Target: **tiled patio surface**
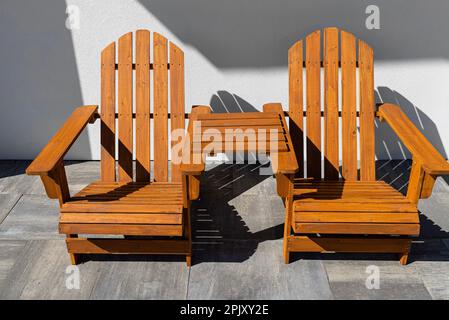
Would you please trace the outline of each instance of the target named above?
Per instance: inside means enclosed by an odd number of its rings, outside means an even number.
[[[422,228],[421,237],[414,242],[410,263],[406,266],[400,266],[396,255],[350,254],[316,254],[294,255],[290,265],[283,264],[282,253],[283,205],[275,190],[275,182],[272,176],[259,175],[259,164],[241,165],[208,164],[209,168],[202,180],[202,198],[193,204],[194,265],[188,269],[182,257],[146,256],[85,256],[80,265],[80,289],[67,289],[66,284],[69,261],[63,237],[57,233],[58,202],[47,198],[39,178],[23,175],[28,161],[0,161],[0,298],[15,299],[275,299],[449,299],[449,187],[444,179],[439,178],[431,198],[420,201]],[[66,168],[72,193],[99,177],[99,162],[68,162]],[[377,163],[379,177],[405,193],[410,161],[386,161]],[[365,284],[369,275],[367,266],[378,266],[380,273],[380,289],[367,289]]]

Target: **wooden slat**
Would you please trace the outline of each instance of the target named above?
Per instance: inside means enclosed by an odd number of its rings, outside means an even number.
[[[351,205],[354,203],[360,203],[373,204],[382,203],[382,205],[397,204],[410,204],[410,201],[404,197],[393,197],[383,196],[371,197],[366,191],[365,195],[351,194],[346,194],[343,197],[337,194],[335,196],[331,195],[323,197],[324,198],[310,196],[312,197],[305,196],[304,198],[300,197],[296,200],[304,204],[314,203],[316,204],[323,203],[323,211],[326,211],[325,205],[330,203],[339,204],[346,204]]]
[[[184,109],[185,111],[184,82],[184,54],[182,50],[172,43],[170,41],[170,95],[171,131],[178,130],[184,131],[185,126]],[[175,164],[173,160],[176,157],[182,157],[182,154],[175,154],[172,151],[171,171],[171,181],[180,182],[182,177],[182,173],[180,170],[180,164]],[[177,141],[171,141],[172,149],[175,144],[181,143],[181,138]]]
[[[284,174],[290,174],[295,175],[300,170],[298,164],[293,148],[293,144],[290,136],[287,131],[284,136],[289,149],[289,151],[285,152],[280,151],[278,152],[271,152],[270,156],[272,168],[275,175]],[[263,112],[277,112],[280,118],[282,128],[287,128],[287,126],[284,115],[284,112],[281,104],[277,103],[268,103],[263,106]]]
[[[68,252],[73,253],[107,254],[114,253],[119,254],[121,253],[126,254],[130,253],[135,254],[190,254],[191,252],[189,242],[188,240],[144,240],[122,239],[98,239],[94,238],[90,239],[82,238],[68,238],[66,241]]]
[[[373,50],[363,41],[359,40],[359,62],[360,66],[359,70],[360,92],[360,166],[360,180],[364,181],[375,180],[375,140],[374,123],[375,109],[374,94],[373,55]]]
[[[78,201],[72,201],[64,204],[61,209],[61,212],[75,212],[86,213],[90,212],[105,213],[121,213],[125,212],[134,213],[178,213],[182,212],[182,204],[140,204],[136,203],[130,204],[123,204],[118,201],[112,201],[94,202],[88,203],[84,202],[78,203]]]
[[[321,179],[321,108],[320,97],[321,93],[320,84],[320,36],[321,32],[318,30],[307,36],[306,41],[306,66],[307,88],[307,172],[307,176],[317,179]]]
[[[182,224],[182,214],[145,214],[115,213],[62,213],[60,219],[60,223],[92,223],[96,224],[100,223],[125,224]]]
[[[426,199],[430,197],[432,193],[433,188],[437,177],[429,174],[425,174],[424,176],[422,188],[420,196],[420,199]]]
[[[113,42],[104,49],[101,54],[101,179],[104,181],[115,181],[116,177],[115,160],[115,112],[116,104],[115,71],[114,64],[115,66],[116,53],[115,42]]]
[[[302,199],[345,199],[348,201],[352,201],[357,199],[362,200],[367,198],[376,199],[404,199],[404,196],[402,194],[385,190],[371,190],[367,189],[363,190],[350,190],[350,191],[342,189],[334,190],[330,189],[322,190],[317,191],[316,189],[300,189],[294,191],[294,195],[299,196],[295,198]]]
[[[150,181],[150,112],[150,73],[148,65],[150,64],[150,32],[147,30],[138,30],[136,33],[136,73],[135,77],[136,81],[136,118],[135,122],[136,126],[136,181]]]
[[[420,161],[416,159],[413,159],[412,166],[409,179],[407,193],[407,198],[415,204],[417,205],[418,201],[419,201],[422,190],[424,179],[425,173],[423,169]]]
[[[205,169],[204,157],[201,153],[197,153],[196,147],[194,149],[194,142],[199,144],[202,140],[194,138],[194,122],[197,121],[197,117],[201,114],[208,114],[212,111],[209,106],[193,106],[192,109],[189,120],[188,128],[187,130],[189,139],[186,140],[183,149],[183,161],[181,165],[181,170],[184,174],[197,175],[201,174]],[[193,190],[199,190],[199,183],[198,179],[189,179],[189,184],[194,184]]]
[[[134,182],[130,183],[126,182],[104,182],[99,180],[90,184],[89,186],[128,186],[132,187],[135,186],[139,186],[152,187],[150,188],[157,187],[172,187],[181,186],[181,183],[165,182],[155,182],[151,183],[145,182]]]
[[[417,212],[416,207],[412,203],[402,202],[385,202],[379,199],[375,202],[367,202],[367,200],[355,201],[348,202],[335,200],[325,200],[310,202],[294,201],[294,210],[304,212],[309,211],[316,212],[318,211],[322,212],[326,211],[335,212]]]
[[[59,232],[67,234],[108,234],[121,235],[123,234],[128,235],[151,236],[182,236],[183,229],[182,225],[166,225],[122,224],[83,224],[61,223],[59,226]]]
[[[289,130],[299,168],[297,174],[300,178],[304,176],[304,142],[303,105],[303,41],[298,41],[288,50],[289,72]]]
[[[419,220],[418,213],[396,213],[388,212],[390,213],[380,212],[296,212],[295,217],[295,221],[299,223],[375,223],[413,223],[418,224]]]
[[[411,243],[411,239],[384,239],[361,238],[355,239],[353,238],[321,237],[295,236],[288,239],[288,247],[290,251],[299,252],[362,252],[385,253],[401,253],[408,252]]]
[[[119,155],[118,163],[119,165],[119,180],[125,182],[133,180],[133,165],[132,161],[133,143],[133,122],[132,117],[133,109],[133,83],[132,64],[133,56],[132,51],[133,47],[132,38],[132,33],[128,33],[119,38],[118,43],[118,87],[118,110],[119,114],[118,125],[118,131],[119,143],[118,141]]]
[[[295,223],[295,232],[325,234],[359,234],[382,235],[404,235],[415,236],[419,235],[420,228],[420,224],[398,224],[376,223],[365,224],[363,223]]]
[[[107,205],[114,205],[118,204],[125,205],[131,205],[135,204],[144,205],[174,205],[182,203],[182,197],[175,196],[169,197],[171,196],[164,197],[163,195],[159,196],[150,196],[146,197],[144,196],[122,195],[116,194],[118,195],[104,195],[80,197],[75,197],[71,199],[71,203],[75,203],[78,205],[90,205],[101,204],[107,203]]]
[[[357,139],[356,116],[356,59],[356,48],[355,37],[351,34],[341,30],[341,53],[342,75],[342,161],[342,176],[347,180],[357,180]]]
[[[279,132],[275,134],[270,134],[270,132],[261,133],[257,134],[257,130],[255,135],[250,135],[243,133],[236,132],[233,134],[224,135],[224,136],[220,134],[221,141],[233,141],[237,140],[256,141],[262,141],[266,140],[277,141],[286,141],[286,136],[283,132]],[[215,130],[210,132],[203,132],[195,135],[200,137],[202,142],[208,142],[213,140],[217,136],[217,132]]]
[[[324,32],[324,91],[324,136],[324,177],[329,180],[335,180],[339,178],[339,135],[338,124],[339,120],[338,99],[338,28],[326,28]]]
[[[280,126],[280,119],[276,116],[277,117],[264,118],[246,119],[248,118],[226,119],[209,119],[202,121],[202,127],[205,128],[214,127],[212,128],[221,127],[230,127],[253,126]]]
[[[216,132],[220,132],[224,134],[228,133],[231,134],[237,134],[241,135],[246,134],[255,134],[260,130],[264,130],[268,136],[270,134],[270,130],[276,130],[277,132],[275,133],[281,132],[283,134],[284,130],[282,126],[280,126],[280,122],[276,125],[263,125],[257,126],[259,125],[233,126],[229,126],[225,127],[219,126],[212,129]],[[208,127],[201,127],[201,132],[203,132],[203,134],[206,130],[210,130],[213,128]]]
[[[280,152],[285,152],[289,151],[286,141],[254,140],[250,141],[244,140],[237,141],[235,140],[233,141],[202,142],[202,148],[205,153],[215,151],[215,153],[220,153],[238,151],[251,151],[263,153],[264,152],[268,154],[270,153],[270,150],[276,150]]]
[[[257,120],[262,119],[271,119],[279,117],[277,112],[246,112],[244,113],[221,113],[199,114],[197,116],[197,120],[208,120],[206,121],[215,120],[222,120],[226,121],[231,120],[240,120],[244,119],[248,120],[253,119]]]
[[[167,52],[167,39],[157,33],[153,33],[154,67],[154,150],[154,180],[158,182],[163,181],[168,181],[168,99],[168,74],[167,65],[168,61]]]

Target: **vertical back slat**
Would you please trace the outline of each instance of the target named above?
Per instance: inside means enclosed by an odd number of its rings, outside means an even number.
[[[133,150],[133,121],[132,117],[133,97],[133,93],[132,91],[133,85],[132,62],[133,64],[132,49],[132,33],[128,33],[119,38],[118,45],[119,45],[118,54],[119,54],[118,61],[118,114],[118,132],[119,140],[118,144],[119,152],[119,157],[118,161],[119,167],[119,180],[125,182],[129,182],[133,180],[132,152]]]
[[[363,41],[359,40],[359,69],[360,91],[360,162],[360,180],[365,181],[370,181],[375,180],[375,148],[374,125],[374,115],[375,111],[374,100],[374,87],[373,64],[373,50]]]
[[[321,32],[318,30],[307,36],[306,41],[306,66],[307,88],[307,172],[307,176],[316,179],[321,179],[321,120],[320,91],[320,44]]]
[[[167,65],[168,61],[167,56],[167,39],[158,33],[153,33],[153,40],[154,60],[153,64],[154,68],[154,180],[158,182],[164,182],[168,181],[168,99],[168,90],[167,86],[168,82],[168,72]]]
[[[136,119],[135,123],[136,127],[136,181],[150,181],[150,32],[147,30],[138,30],[136,33],[136,73],[135,77],[136,81]]]
[[[357,180],[357,147],[356,108],[356,46],[355,37],[351,34],[341,30],[341,57],[342,79],[342,157],[343,163],[342,176],[347,180]]]
[[[115,65],[116,51],[115,42],[113,42],[104,49],[101,54],[101,180],[109,182],[115,181],[116,174],[115,169],[115,89]]]
[[[177,130],[181,130],[184,132],[185,125],[184,112],[185,108],[184,87],[184,53],[177,46],[170,42],[170,97],[171,131]],[[179,164],[173,164],[175,157],[179,157],[182,155],[177,155],[172,153],[171,157],[172,161],[171,168],[171,180],[174,182],[180,182],[182,177]],[[171,141],[172,146],[177,143],[181,143],[181,141],[175,141]]]
[[[304,149],[303,115],[303,41],[298,41],[288,50],[289,68],[289,129],[299,168],[297,175],[300,177],[304,176]]]
[[[338,109],[338,28],[326,28],[324,32],[324,112],[324,175],[326,179],[334,180],[339,178],[339,135],[338,124],[339,120]]]

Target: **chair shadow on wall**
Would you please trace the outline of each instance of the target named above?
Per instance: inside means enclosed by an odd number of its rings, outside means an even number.
[[[229,113],[250,112],[260,112],[253,105],[239,96],[223,90],[219,90],[216,94],[212,95],[210,102],[210,106],[213,113]]]

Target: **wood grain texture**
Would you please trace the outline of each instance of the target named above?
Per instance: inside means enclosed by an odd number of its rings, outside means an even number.
[[[307,127],[307,137],[306,141],[307,149],[307,177],[311,177],[317,179],[321,179],[321,110],[320,65],[321,32],[318,30],[308,35],[306,39],[306,76],[307,82],[306,86],[307,90],[307,115],[306,119]]]
[[[155,32],[153,33],[154,67],[154,180],[158,182],[168,181],[168,73],[167,66],[168,60],[167,43],[167,39],[161,35]]]
[[[420,231],[420,225],[416,224],[400,223],[396,224],[380,223],[327,223],[295,223],[295,231],[307,234],[354,234],[363,235],[367,234],[374,235],[395,235],[418,236]]]
[[[116,50],[115,42],[113,42],[104,49],[101,54],[101,179],[104,181],[116,181],[115,154],[115,135],[116,131],[115,127],[116,99],[116,77],[115,72]]]
[[[425,173],[422,167],[422,163],[418,160],[414,158],[412,165],[407,191],[407,197],[413,204],[417,205],[421,194],[424,180]]]
[[[432,193],[433,188],[436,181],[437,176],[431,175],[426,173],[424,176],[423,184],[420,196],[420,199],[426,199],[430,197]]]
[[[365,181],[373,181],[376,179],[375,164],[375,139],[374,122],[375,110],[374,93],[373,50],[363,41],[359,40],[359,67],[360,97],[360,116],[359,120],[360,124],[360,180]]]
[[[71,213],[65,212],[61,214],[60,223],[81,223],[108,224],[108,223],[115,224],[182,224],[182,215],[178,214],[144,214],[140,213],[136,214],[126,213]]]
[[[351,34],[341,30],[341,53],[342,75],[342,177],[347,180],[357,180],[357,138],[356,115],[356,46],[355,37]]]
[[[138,30],[136,33],[136,71],[135,75],[136,85],[136,118],[135,122],[136,142],[136,181],[150,181],[150,152],[151,148],[150,131],[150,73],[149,67],[150,61],[150,31],[146,30]]]
[[[67,239],[66,242],[68,251],[72,253],[110,254],[112,253],[121,254],[119,253],[125,254],[129,253],[138,254],[190,254],[192,250],[189,250],[189,242],[186,240],[145,240],[101,239],[95,239],[78,238],[74,239]]]
[[[170,119],[171,125],[171,131],[178,130],[182,130],[184,133],[185,124],[184,111],[185,113],[184,80],[184,52],[174,44],[170,42],[170,111],[171,115]],[[175,182],[181,182],[182,173],[180,169],[180,164],[174,164],[172,160],[176,157],[180,158],[183,154],[176,154],[172,151],[171,176],[171,180]],[[172,150],[175,144],[181,143],[181,138],[177,141],[171,140]]]
[[[338,61],[339,57],[338,46],[338,28],[326,28],[324,32],[324,118],[324,179],[335,180],[339,178],[339,130],[338,125],[339,121],[338,98]]]
[[[183,148],[183,159],[182,163],[180,167],[182,173],[190,175],[200,175],[205,169],[204,158],[200,150],[199,154],[196,149],[193,145],[195,141],[195,143],[199,143],[198,148],[199,146],[201,150],[201,139],[195,140],[194,129],[194,125],[195,121],[198,121],[198,117],[202,114],[203,115],[211,114],[211,110],[209,106],[193,106],[192,111],[189,118],[188,128],[187,129],[188,139],[186,139],[185,144]]]
[[[272,168],[275,175],[282,174],[295,175],[300,170],[296,156],[293,147],[293,143],[289,133],[287,127],[282,106],[280,103],[268,103],[263,106],[264,113],[277,113],[279,118],[286,142],[289,149],[285,152],[280,150],[276,153],[271,152],[270,156]]]
[[[295,43],[288,51],[289,71],[289,130],[299,168],[297,175],[300,177],[304,177],[304,123],[303,114],[304,110],[303,105],[303,42],[302,40]]]
[[[392,224],[397,223],[410,223],[419,224],[419,217],[417,212],[413,213],[381,212],[298,212],[295,216],[295,221],[299,223],[388,223]]]
[[[132,116],[133,110],[133,74],[132,70],[133,54],[133,37],[132,33],[128,33],[119,38],[118,43],[118,110],[119,114],[118,123],[118,154],[119,176],[119,180],[126,182],[133,180],[133,120]]]
[[[289,250],[297,252],[361,252],[394,253],[402,253],[409,250],[411,239],[388,239],[382,238],[378,239],[362,238],[334,238],[330,237],[326,238],[311,237],[305,236],[297,236],[289,238]]]
[[[124,224],[97,224],[91,223],[85,224],[63,223],[59,223],[59,232],[67,234],[102,234],[119,235],[124,234],[128,235],[149,236],[182,236],[183,229],[181,225],[168,225]]]

